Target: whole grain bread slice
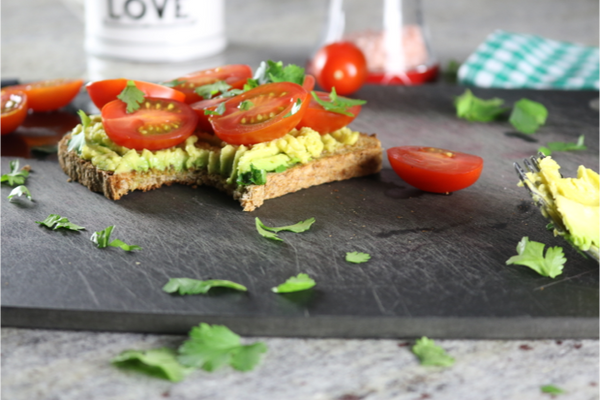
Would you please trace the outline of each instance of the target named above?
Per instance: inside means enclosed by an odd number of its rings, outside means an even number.
[[[171,169],[161,171],[152,169],[146,172],[134,171],[116,174],[112,172],[98,169],[90,161],[80,158],[76,152],[68,151],[69,133],[60,140],[58,148],[58,157],[61,168],[72,180],[78,182],[93,191],[103,193],[108,199],[117,200],[133,190],[147,191],[175,183],[195,186],[204,185],[211,186],[228,193],[241,203],[244,211],[252,211],[261,206],[265,200],[274,198],[306,188],[320,184],[373,174],[381,171],[382,159],[382,150],[380,142],[375,135],[361,134],[359,139],[353,146],[341,146],[337,151],[305,164],[299,164],[279,173],[268,173],[265,185],[246,185],[228,184],[225,177],[218,174],[210,174],[204,169],[193,169],[178,171]]]

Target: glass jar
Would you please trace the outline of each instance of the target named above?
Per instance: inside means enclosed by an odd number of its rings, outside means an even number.
[[[327,22],[318,48],[337,41],[350,41],[362,50],[367,61],[368,75],[365,83],[389,85],[413,85],[435,80],[438,74],[439,66],[432,52],[428,32],[424,23],[420,0],[387,0],[379,1],[349,0],[330,0]]]

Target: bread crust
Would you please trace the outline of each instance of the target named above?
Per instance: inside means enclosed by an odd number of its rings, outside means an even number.
[[[71,180],[78,182],[93,191],[102,193],[111,200],[117,200],[133,190],[147,191],[175,183],[197,186],[202,185],[212,186],[231,195],[241,203],[244,211],[252,211],[261,206],[265,200],[274,198],[306,188],[320,184],[373,174],[381,171],[382,159],[381,143],[375,135],[362,134],[355,145],[344,147],[333,153],[305,164],[300,164],[278,173],[268,173],[266,185],[257,185],[239,186],[235,183],[227,184],[226,178],[218,174],[209,174],[205,169],[177,171],[171,169],[164,171],[150,170],[146,172],[134,171],[116,174],[96,168],[90,161],[82,159],[73,151],[68,151],[69,133],[59,141],[58,152],[59,165]]]

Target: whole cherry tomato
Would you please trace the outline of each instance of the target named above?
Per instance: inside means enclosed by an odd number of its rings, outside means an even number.
[[[341,95],[348,95],[353,93],[361,87],[367,78],[367,65],[365,56],[357,46],[350,42],[335,42],[320,49],[316,54],[312,61],[310,68],[310,72],[314,74],[320,87],[327,91],[331,91],[332,87],[335,87],[337,93]]]

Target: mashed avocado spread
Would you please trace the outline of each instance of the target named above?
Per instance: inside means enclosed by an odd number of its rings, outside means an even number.
[[[117,145],[107,136],[102,124],[100,115],[92,116],[86,126],[78,125],[71,133],[71,141],[85,139],[77,149],[81,158],[91,161],[98,169],[112,171],[116,174],[134,171],[146,172],[152,169],[163,171],[171,168],[177,171],[188,169],[206,169],[210,173],[219,174],[227,178],[227,183],[250,184],[265,184],[266,172],[281,172],[298,163],[304,164],[334,152],[341,146],[356,144],[360,134],[346,127],[326,135],[322,135],[309,128],[294,129],[283,137],[272,141],[247,146],[227,144],[213,135],[197,132],[180,145],[167,149],[155,151],[130,149]]]
[[[599,207],[600,203],[599,174],[590,169],[579,166],[576,178],[563,178],[559,172],[560,166],[550,156],[538,160],[540,172],[536,173],[527,173],[528,178],[533,182],[537,182],[537,192],[549,206],[548,212],[559,218],[563,223],[569,234],[568,238],[575,246],[584,251],[588,250],[593,246],[598,247],[600,242],[600,220]]]

